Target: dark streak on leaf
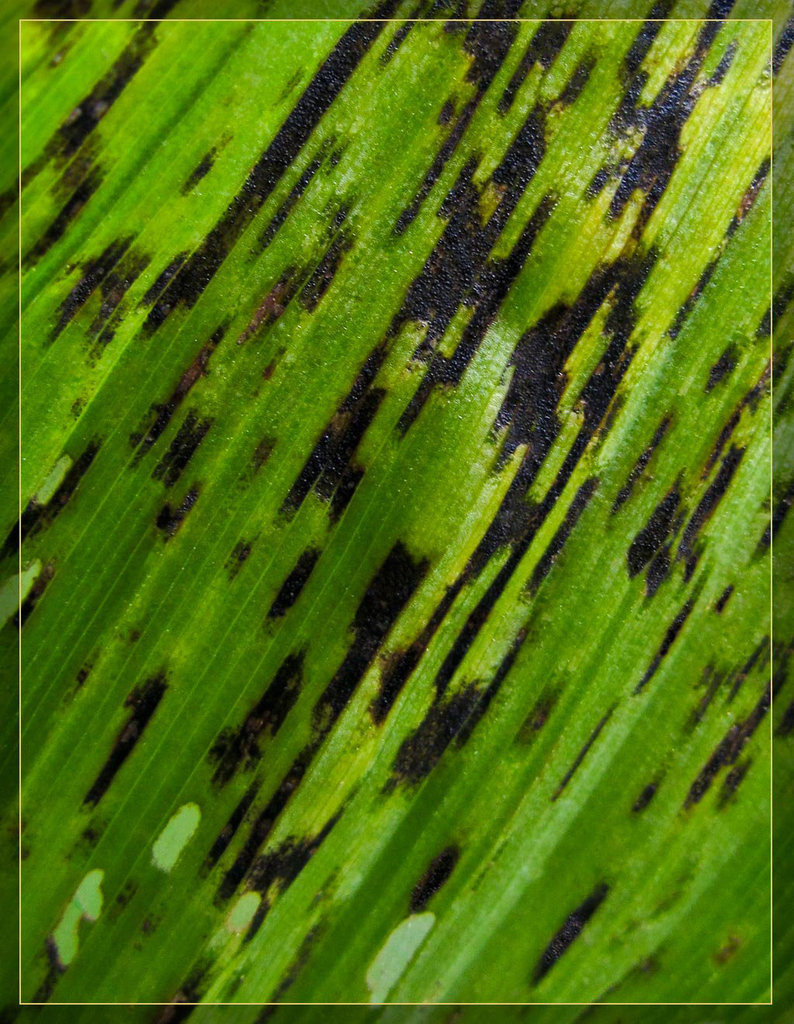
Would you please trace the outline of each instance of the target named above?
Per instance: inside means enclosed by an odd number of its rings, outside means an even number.
[[[16,553],[18,549],[20,536],[23,541],[51,525],[75,493],[81,480],[90,467],[100,448],[101,440],[94,437],[66,473],[61,483],[47,503],[42,506],[33,498],[29,501],[19,521],[12,529],[8,535],[0,553],[0,558],[4,558]]]
[[[377,348],[367,360],[348,394],[337,410],[307,459],[302,470],[282,503],[281,511],[288,516],[294,515],[312,488],[322,500],[330,501],[336,489],[355,468],[350,464],[354,453],[376,413],[385,394],[382,389],[374,389],[369,386],[383,358],[382,351]]]
[[[348,232],[340,231],[333,240],[318,264],[312,272],[305,284],[299,296],[302,305],[310,312],[314,311],[332,282],[345,254],[353,247],[354,241],[352,237]],[[344,209],[344,216],[348,213]]]
[[[654,510],[646,524],[636,535],[627,552],[628,577],[633,578],[649,565],[668,537],[680,503],[680,495],[675,485],[665,496]]]
[[[32,586],[30,591],[17,610],[13,618],[14,625],[21,628],[26,622],[39,602],[55,573],[53,563],[48,563],[41,571]]]
[[[188,256],[188,252],[183,252],[178,254],[167,264],[141,299],[141,305],[146,306],[151,306],[160,294],[166,287],[185,262]]]
[[[238,337],[236,342],[239,346],[245,343],[258,332],[261,327],[268,327],[275,323],[283,314],[285,310],[296,294],[299,284],[297,267],[291,266],[284,271],[279,279],[268,292],[257,308],[248,324]]]
[[[766,664],[770,653],[770,639],[768,635],[764,635],[756,646],[738,673],[733,681],[732,686],[727,698],[728,702],[732,701],[739,692],[750,673],[761,658],[760,665],[762,666]]]
[[[112,241],[99,257],[86,261],[83,265],[83,276],[71,290],[58,309],[58,319],[49,336],[48,344],[53,343],[79,309],[84,305],[96,289],[111,272],[129,247],[131,238]]]
[[[306,746],[297,756],[266,805],[257,817],[239,854],[224,876],[216,896],[216,903],[221,904],[227,901],[234,893],[254,861],[259,849],[266,840],[281,813],[295,790],[299,785],[320,743],[315,741]]]
[[[427,573],[430,564],[425,560],[416,561],[399,540],[393,547],[370,583],[354,616],[353,625],[354,638],[341,665],[314,707],[315,725],[324,733],[336,720],[350,699],[355,689],[402,611]]]
[[[551,801],[554,802],[560,797],[577,770],[580,767],[589,751],[610,719],[616,707],[612,706],[598,723],[590,735],[569,769],[551,796]]]
[[[667,18],[674,5],[674,0],[661,0],[654,5],[633,42],[624,60],[625,77],[627,81],[635,75],[663,25],[663,19]]]
[[[734,591],[734,585],[730,584],[725,589],[720,596],[714,606],[714,610],[717,614],[721,614]]]
[[[154,305],[144,325],[145,331],[151,335],[180,303],[192,307],[213,278],[244,230],[252,221],[307,141],[315,128],[338,95],[384,26],[383,21],[369,21],[352,24],[333,49],[249,174],[240,192],[232,199],[223,215]],[[387,16],[395,5],[392,0],[380,6],[379,12]]]
[[[225,561],[224,566],[228,571],[230,580],[234,579],[242,566],[249,557],[252,549],[252,543],[241,539],[235,546],[226,562]]]
[[[668,330],[668,334],[671,339],[677,338],[681,330],[711,279],[721,259],[717,256],[708,263],[702,272],[696,284],[683,304],[678,311],[671,326]],[[711,390],[707,385],[706,391]]]
[[[167,689],[165,674],[161,672],[151,677],[141,686],[134,689],[125,700],[124,705],[132,708],[132,713],[120,732],[108,758],[83,800],[83,804],[97,805],[110,786],[117,773],[132,752],[140,737],[154,713]]]
[[[160,511],[156,519],[156,526],[166,534],[166,540],[174,536],[179,529],[183,521],[193,507],[199,495],[199,487],[195,484],[187,493],[180,504],[175,509],[167,502]]]
[[[261,780],[254,780],[235,807],[226,824],[214,842],[208,854],[203,868],[204,872],[214,867],[228,847],[246,816],[261,786]]]
[[[717,361],[711,368],[709,378],[705,389],[708,393],[721,382],[723,378],[733,372],[737,364],[738,353],[735,345],[729,344],[725,349]]]
[[[304,651],[286,657],[263,694],[248,714],[240,727],[235,730],[226,729],[219,736],[210,751],[210,760],[217,764],[212,781],[219,786],[225,786],[240,769],[251,770],[262,757],[258,740],[265,732],[272,737],[276,735],[300,693],[302,682]]]
[[[595,493],[599,484],[599,480],[592,476],[580,486],[570,505],[563,521],[557,530],[534,570],[527,589],[530,595],[534,595],[550,571],[582,513],[589,503]]]
[[[202,347],[196,357],[182,375],[170,397],[162,405],[156,404],[151,407],[154,418],[149,427],[143,429],[143,438],[139,433],[129,438],[133,446],[139,446],[133,460],[133,465],[137,465],[153,446],[166,429],[177,409],[199,379],[206,375],[210,358],[226,332],[223,327],[219,327]]]
[[[213,422],[211,418],[199,420],[195,411],[190,409],[167,451],[152,472],[152,477],[162,481],[166,488],[170,488],[177,482],[209,430]]]
[[[433,859],[423,875],[412,891],[409,904],[409,913],[414,914],[419,913],[424,910],[431,898],[439,891],[449,878],[460,856],[460,851],[457,846],[453,845],[446,848]]]
[[[687,523],[676,556],[677,560],[685,560],[685,580],[689,580],[693,575],[699,556],[696,544],[699,533],[716,509],[727,490],[734,475],[742,460],[745,449],[733,446],[724,458],[720,469]]]
[[[717,800],[718,808],[722,809],[734,800],[738,789],[745,777],[752,763],[752,759],[748,759],[735,765],[726,776],[721,787]]]
[[[137,256],[133,254],[121,263],[120,267],[109,274],[101,283],[102,302],[98,312],[88,329],[88,335],[93,338],[99,335],[97,344],[100,350],[112,341],[119,316],[116,312],[126,293],[149,264],[149,256]],[[115,326],[110,326],[111,317]]]
[[[209,172],[213,167],[217,151],[216,147],[212,147],[204,156],[199,163],[190,174],[181,188],[181,195],[188,195],[195,187]]]
[[[770,688],[767,686],[758,702],[745,720],[731,727],[691,786],[684,804],[684,809],[689,809],[703,799],[722,768],[736,763],[745,745],[763,720],[770,707]]]
[[[516,735],[515,742],[524,745],[529,745],[534,741],[537,735],[546,724],[559,698],[559,692],[551,689],[541,694],[522,723]]]
[[[605,883],[601,883],[594,890],[567,918],[565,922],[544,951],[533,972],[532,981],[535,986],[539,983],[568,949],[597,910],[609,892],[609,886]]]
[[[763,185],[768,177],[772,161],[768,157],[763,160],[746,191],[741,198],[737,209],[730,223],[725,236],[730,239],[754,204]]]
[[[650,664],[644,675],[634,690],[634,694],[639,694],[655,674],[683,627],[695,604],[696,597],[691,597],[684,605],[667,630],[659,649]]]
[[[326,139],[321,143],[316,157],[312,159],[300,176],[298,180],[258,237],[255,249],[256,255],[260,254],[269,246],[295,206],[322,165],[335,139],[331,137]]]
[[[529,43],[511,79],[499,101],[498,110],[503,115],[507,113],[515,100],[517,93],[533,66],[537,63],[545,70],[552,65],[562,49],[573,27],[570,21],[547,20],[540,23]]]
[[[26,254],[23,259],[23,268],[27,269],[36,264],[65,233],[69,225],[77,216],[101,184],[103,177],[101,169],[95,166],[86,176],[83,180],[75,189],[44,233]]]
[[[778,76],[786,57],[794,44],[794,17],[791,17],[786,23],[776,43],[772,60],[772,70],[773,76]]]
[[[296,602],[303,588],[306,584],[319,558],[321,552],[314,548],[307,548],[300,556],[293,570],[289,573],[272,604],[268,614],[268,618],[277,618],[284,615]]]
[[[626,482],[618,494],[612,507],[612,514],[616,513],[620,508],[631,496],[635,485],[647,467],[652,456],[669,428],[671,424],[671,419],[668,415],[660,423],[649,446],[643,451],[628,476]]]
[[[632,813],[640,813],[648,807],[655,795],[660,784],[655,780],[646,785],[633,804],[632,809]]]

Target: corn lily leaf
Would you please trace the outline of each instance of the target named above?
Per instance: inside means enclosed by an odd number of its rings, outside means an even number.
[[[790,570],[790,245],[788,196],[776,191],[790,159],[788,32],[758,20],[682,20],[725,13],[665,4],[651,12],[630,4],[601,21],[487,20],[561,12],[485,6],[472,23],[461,12],[378,6],[365,21],[23,23],[21,29],[21,518],[5,495],[6,655],[22,642],[21,997],[30,1002],[758,1003],[770,1000],[770,733],[779,733],[778,805],[791,797]],[[772,260],[772,83],[783,112],[775,134],[775,244]],[[773,625],[769,590],[771,542],[780,568]],[[581,1008],[555,1006],[531,1011],[576,1020]],[[781,817],[776,858],[790,841]],[[791,893],[784,868],[775,899]]]

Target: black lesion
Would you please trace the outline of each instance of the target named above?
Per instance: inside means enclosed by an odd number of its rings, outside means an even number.
[[[385,66],[390,62],[403,44],[416,23],[416,20],[409,20],[400,24],[398,23],[395,31],[385,50],[380,58],[381,65]],[[419,10],[421,10],[420,4]]]
[[[656,507],[645,525],[634,538],[627,552],[627,566],[629,578],[633,578],[642,571],[647,569],[646,584],[646,592],[649,597],[654,594],[669,572],[671,539],[679,528],[683,515],[679,512],[680,496],[676,485],[670,490]]]
[[[287,889],[303,870],[343,815],[341,809],[330,818],[317,834],[299,839],[290,837],[276,848],[261,855],[253,862],[247,876],[249,888],[262,894],[263,899],[245,937],[246,943],[252,939],[264,921],[271,904],[271,898]],[[268,894],[275,888],[269,899]]]
[[[194,506],[200,493],[198,485],[194,485],[188,491],[180,503],[175,507],[168,503],[163,506],[156,518],[155,526],[166,535],[166,540],[172,537],[177,533],[185,519]]]
[[[717,798],[718,809],[722,809],[727,805],[731,803],[735,800],[738,789],[745,778],[752,763],[751,758],[738,763],[732,767],[724,779]]]
[[[550,572],[581,515],[594,495],[599,485],[599,480],[593,477],[585,481],[578,489],[568,509],[564,518],[538,562],[527,585],[527,592],[532,596],[536,593],[542,582]]]
[[[650,11],[647,19],[642,25],[623,61],[623,71],[625,79],[629,81],[633,78],[662,28],[664,23],[663,19],[667,18],[674,6],[674,0],[659,0]]]
[[[285,198],[258,236],[254,251],[258,255],[270,245],[296,205],[303,195],[316,174],[321,167],[331,147],[335,141],[334,137],[329,137],[322,142],[316,156],[311,160]]]
[[[432,861],[412,891],[409,904],[409,910],[411,914],[419,913],[424,910],[428,903],[440,890],[450,877],[459,859],[460,851],[456,845],[451,845],[442,850]]]
[[[580,751],[571,766],[565,774],[552,794],[551,798],[552,802],[556,801],[562,794],[585,759],[588,753],[599,737],[604,728],[609,721],[615,709],[613,705],[606,713],[597,724]]]
[[[261,780],[255,779],[248,788],[238,802],[220,833],[216,838],[205,860],[202,871],[205,875],[218,862],[232,841],[243,822],[255,799],[261,786]]]
[[[369,585],[354,616],[353,625],[353,639],[341,665],[315,705],[314,714],[315,723],[321,731],[326,731],[344,709],[358,684],[405,607],[426,575],[430,564],[425,560],[416,560],[399,540],[391,550]]]
[[[92,464],[99,450],[101,443],[100,439],[94,437],[67,471],[61,483],[46,503],[39,503],[34,497],[27,504],[18,523],[14,526],[8,535],[0,552],[0,559],[17,553],[20,537],[22,542],[50,526],[74,495],[81,480]]]
[[[244,564],[250,556],[252,550],[253,542],[241,538],[236,544],[229,556],[224,565],[228,572],[229,580],[234,579]]]
[[[775,77],[778,75],[789,52],[794,44],[794,15],[786,23],[776,42],[772,60],[772,72]]]
[[[281,511],[288,516],[294,515],[312,488],[321,500],[332,502],[336,490],[343,484],[342,495],[345,503],[350,500],[360,477],[355,471],[361,468],[353,464],[354,453],[375,416],[385,395],[384,390],[370,386],[382,362],[383,352],[376,348],[367,359],[351,389],[327,425],[283,502]],[[341,510],[338,500],[333,512],[338,515]]]
[[[671,339],[677,338],[681,330],[693,311],[714,273],[719,263],[719,257],[715,257],[707,264],[689,295],[677,312],[672,324],[668,330],[668,334]],[[711,389],[707,386],[706,391]]]
[[[725,671],[718,671],[713,665],[709,664],[704,669],[700,679],[699,688],[705,691],[690,715],[687,725],[688,730],[692,730],[702,721],[719,690],[726,683],[727,677]]]
[[[672,420],[670,416],[665,416],[660,423],[655,432],[650,444],[643,451],[632,468],[623,486],[617,496],[612,507],[612,514],[616,513],[631,496],[636,485],[643,475],[651,459],[671,425]]]
[[[681,135],[700,95],[696,81],[711,45],[720,28],[719,21],[705,23],[700,29],[693,54],[682,67],[670,76],[649,106],[641,106],[641,97],[648,80],[648,73],[638,69],[657,31],[646,22],[625,62],[628,78],[621,101],[610,123],[611,132],[618,138],[628,138],[632,133],[641,132],[641,140],[633,155],[617,163],[606,163],[595,175],[588,189],[589,197],[597,195],[611,178],[617,177],[617,186],[610,203],[609,213],[612,218],[619,217],[634,193],[639,190],[644,197],[635,233],[642,231],[665,191],[681,157]],[[704,84],[718,84],[716,80]]]
[[[770,687],[767,686],[757,703],[745,719],[732,725],[692,784],[684,804],[684,809],[689,809],[701,801],[709,790],[722,769],[736,764],[746,744],[760,725],[769,710],[771,699]]]
[[[197,450],[213,423],[211,418],[199,419],[195,410],[190,410],[184,420],[167,451],[152,472],[152,477],[161,481],[167,489],[176,483]]]
[[[239,770],[251,771],[262,757],[260,746],[262,735],[275,736],[295,703],[301,691],[303,674],[303,652],[287,656],[263,694],[237,729],[227,729],[222,732],[210,750],[210,758],[216,765],[212,781],[220,786],[226,785]]]
[[[561,51],[573,27],[573,23],[566,20],[546,20],[541,23],[529,43],[516,69],[499,101],[498,109],[501,114],[506,114],[514,102],[520,88],[534,65],[539,64],[544,70],[549,68]]]
[[[248,175],[241,189],[230,201],[224,213],[177,273],[153,305],[143,326],[144,335],[152,335],[179,305],[192,309],[245,230],[254,219],[305,145],[322,118],[384,27],[385,21],[371,20],[351,25],[328,56]]]
[[[730,238],[735,232],[755,203],[761,190],[769,175],[771,167],[771,159],[767,156],[761,163],[750,184],[741,197],[739,204],[726,232],[726,238]]]
[[[161,672],[134,689],[125,700],[124,705],[132,709],[130,717],[120,731],[108,758],[94,782],[83,799],[83,804],[97,805],[107,791],[120,769],[132,752],[157,708],[167,688],[165,673]]]
[[[469,684],[448,698],[434,700],[420,725],[415,730],[401,745],[394,762],[392,779],[387,783],[386,790],[391,790],[397,782],[416,786],[433,770],[447,748],[459,734],[473,713],[483,694],[482,689],[475,684]]]
[[[39,261],[64,234],[103,182],[103,170],[95,165],[86,175],[63,204],[50,224],[39,239],[23,257],[23,269],[27,269]]]
[[[633,803],[632,808],[632,813],[640,813],[648,807],[655,796],[659,786],[658,780],[654,780],[646,785]]]
[[[217,152],[216,147],[212,147],[202,158],[198,165],[193,169],[183,185],[181,191],[183,195],[190,193],[195,187],[210,171],[214,164]]]
[[[97,338],[97,347],[99,352],[113,340],[120,317],[118,309],[127,292],[147,267],[149,263],[149,257],[132,253],[101,281],[100,290],[102,301],[100,308],[88,329],[89,338]]]
[[[768,635],[764,635],[753,650],[740,669],[730,676],[731,684],[727,699],[729,703],[736,698],[753,669],[765,667],[770,657],[770,639]]]
[[[277,820],[289,801],[293,793],[298,789],[319,746],[319,742],[310,742],[295,758],[265,806],[257,815],[243,845],[234,861],[225,873],[216,893],[216,904],[221,905],[233,895],[256,859],[259,850],[271,833]]]
[[[733,477],[743,458],[746,449],[733,446],[725,456],[713,482],[708,488],[684,527],[683,534],[676,553],[676,560],[685,562],[684,576],[687,581],[692,577],[700,557],[702,546],[699,534],[716,510],[720,502],[726,493]]]
[[[464,105],[453,122],[454,106],[447,99],[438,118],[438,124],[446,124],[452,121],[452,126],[426,173],[414,197],[398,218],[395,228],[397,234],[403,233],[413,221],[455,152],[482,100],[508,54],[516,35],[517,26],[503,21],[484,21],[471,23],[463,42],[463,48],[473,59],[466,80],[475,84],[474,94]],[[521,6],[510,1],[506,7]],[[497,6],[486,3],[483,10]],[[483,20],[486,16],[481,10],[479,17]]]
[[[532,982],[535,986],[540,982],[569,948],[604,901],[609,891],[609,886],[605,883],[600,883],[586,899],[569,915],[560,929],[543,952],[532,974]]]
[[[50,561],[40,572],[27,595],[22,602],[13,617],[13,624],[20,628],[24,625],[40,601],[55,573],[54,565]]]
[[[634,687],[634,693],[638,694],[644,689],[656,673],[671,649],[693,609],[698,595],[691,596],[678,613],[668,628],[660,646],[639,683]]]
[[[557,99],[557,103],[563,106],[569,106],[576,102],[583,91],[589,80],[596,63],[594,57],[588,56],[578,63],[571,77]]]
[[[774,487],[772,514],[770,520],[765,527],[756,549],[758,554],[769,547],[772,540],[782,527],[794,500],[794,479],[782,486],[778,485]]]
[[[114,269],[131,244],[131,238],[123,238],[112,241],[98,257],[87,260],[82,266],[83,273],[80,279],[61,304],[57,312],[57,321],[49,335],[48,343],[53,343],[69,322]]]
[[[268,613],[268,618],[277,618],[283,616],[296,602],[307,582],[320,556],[320,550],[313,548],[308,548],[303,551],[291,572],[289,573],[272,604]]]
[[[722,613],[733,593],[735,588],[733,584],[729,584],[723,591],[715,603],[714,610],[717,614],[722,614]]]
[[[146,306],[151,306],[165,289],[183,265],[187,259],[189,254],[185,251],[176,255],[163,269],[141,299],[141,305]]]
[[[536,700],[520,726],[515,738],[515,742],[522,745],[531,745],[547,723],[558,701],[560,694],[558,690],[553,688],[546,688]]]
[[[709,377],[705,390],[708,392],[712,390],[727,376],[731,374],[736,367],[738,362],[738,350],[734,344],[729,344],[724,350],[717,361],[713,365],[710,370]]]
[[[353,247],[354,239],[350,231],[343,229],[338,231],[320,260],[306,281],[300,293],[299,298],[302,305],[310,312],[314,311],[330,286],[342,263],[343,258]],[[343,222],[347,215],[347,209],[343,208],[341,212]]]
[[[226,329],[222,326],[216,329],[181,376],[174,389],[163,404],[153,404],[141,429],[130,437],[130,444],[137,449],[132,464],[137,465],[153,446],[165,431],[176,411],[198,381],[208,373],[209,362],[211,357],[224,335]]]

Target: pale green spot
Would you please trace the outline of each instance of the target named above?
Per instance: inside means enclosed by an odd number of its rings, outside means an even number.
[[[105,872],[100,869],[94,869],[85,876],[73,896],[52,936],[55,944],[59,961],[65,968],[73,961],[79,949],[79,924],[82,919],[93,922],[99,917],[103,903],[101,885]]]
[[[40,505],[46,505],[62,482],[67,472],[72,465],[72,460],[68,455],[64,455],[57,461],[44,481],[39,487],[34,496],[34,500]]]
[[[257,892],[249,891],[240,896],[232,908],[227,918],[226,925],[228,930],[234,933],[240,933],[248,928],[261,902],[261,897]]]
[[[429,912],[407,917],[391,932],[367,971],[366,980],[370,993],[370,1003],[384,1002],[389,992],[400,978],[435,922],[435,915]]]
[[[153,844],[152,857],[154,864],[161,870],[167,873],[171,871],[183,850],[194,834],[199,824],[201,815],[200,809],[196,803],[188,803],[179,808],[171,818]]]
[[[21,575],[15,574],[0,585],[0,626],[4,626],[27,596],[33,584],[41,569],[41,564],[40,560],[35,560]]]

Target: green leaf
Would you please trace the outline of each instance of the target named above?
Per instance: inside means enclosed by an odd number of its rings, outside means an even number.
[[[12,501],[7,500],[6,577],[37,573],[22,603],[22,998],[35,1001],[759,1002],[769,1000],[770,698],[785,690],[792,623],[784,589],[769,650],[770,273],[776,336],[790,338],[788,253],[771,263],[769,23],[759,22],[443,23],[411,23],[24,23],[22,27],[22,552],[17,565]],[[776,556],[791,544],[788,420],[778,426],[772,514]],[[783,341],[774,399],[785,410],[790,378]],[[102,878],[99,909],[77,898],[86,880]],[[783,695],[777,730],[791,730]],[[790,793],[791,763],[775,783]]]

